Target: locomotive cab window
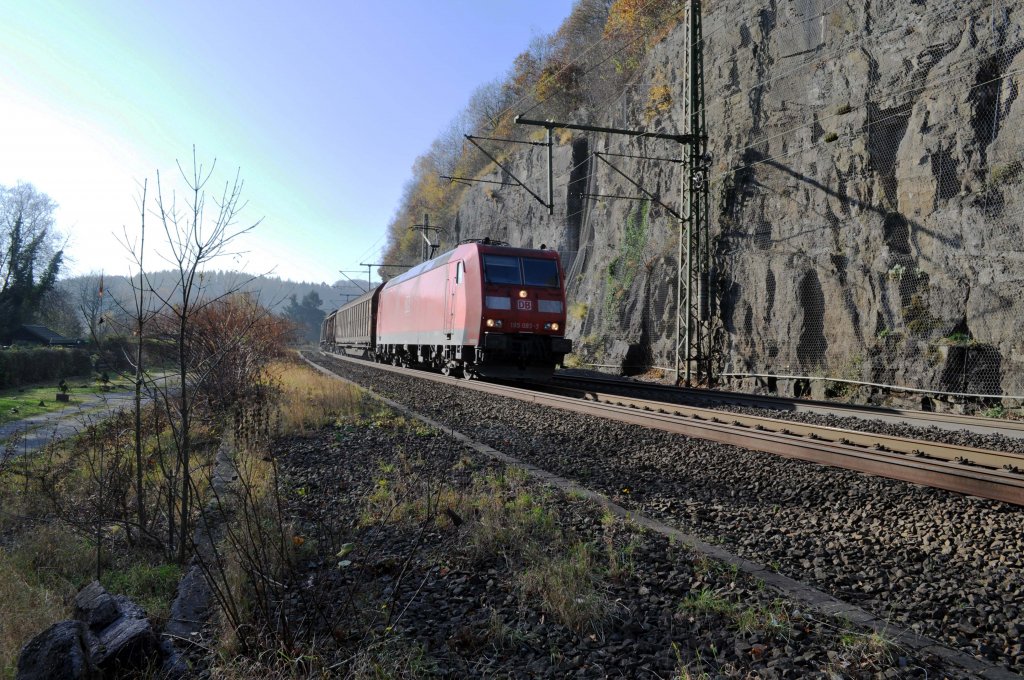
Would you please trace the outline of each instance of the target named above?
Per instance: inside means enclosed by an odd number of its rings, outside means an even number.
[[[499,284],[522,285],[522,277],[519,262],[519,258],[507,256],[491,255],[483,256],[486,281],[491,284]]]
[[[559,279],[557,265],[555,260],[548,259],[522,258],[522,262],[523,276],[525,285],[548,287],[559,287]]]

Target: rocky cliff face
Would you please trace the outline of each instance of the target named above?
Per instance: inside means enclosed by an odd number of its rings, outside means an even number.
[[[1008,2],[902,0],[860,3],[825,0],[775,0],[762,7],[746,0],[721,0],[705,10],[705,68],[711,173],[713,306],[717,368],[725,373],[814,375],[965,393],[1024,395],[1024,236],[1020,216],[1024,201],[1023,104],[1018,99],[1024,65],[1024,6]],[[563,136],[555,155],[555,217],[521,188],[483,184],[468,192],[459,212],[460,237],[491,235],[524,245],[547,243],[563,252],[570,270],[571,332],[589,364],[639,367],[673,366],[678,224],[667,208],[679,208],[680,148],[673,142],[579,133]],[[629,89],[603,111],[580,111],[576,122],[674,132],[682,130],[684,38],[682,26],[654,48]],[[547,160],[540,147],[518,147],[509,158],[509,169],[543,196]],[[512,181],[499,170],[483,179]]]

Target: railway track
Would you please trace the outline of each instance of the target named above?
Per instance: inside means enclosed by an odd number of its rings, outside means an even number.
[[[535,468],[541,475],[556,475],[605,496],[634,516],[652,517],[699,540],[827,593],[846,604],[861,607],[882,622],[883,632],[900,625],[980,660],[985,658],[1008,669],[1003,675],[975,672],[975,677],[1012,677],[1024,668],[1020,631],[1024,629],[1024,542],[1019,529],[1023,508],[915,485],[900,484],[883,477],[814,465],[798,465],[784,458],[732,446],[623,425],[623,419],[597,419],[575,412],[534,408],[530,405],[553,395],[533,393],[518,401],[490,396],[499,393],[462,381],[421,382],[430,374],[405,371],[387,372],[367,362],[344,363],[324,357],[319,360],[331,370],[432,419],[438,429],[455,431]],[[989,447],[989,437],[929,432],[941,440]],[[905,427],[885,426],[886,433],[920,438]],[[635,407],[634,415],[651,414]]]
[[[769,453],[857,471],[1024,506],[1024,455],[977,449],[768,418],[730,413],[559,385],[520,387],[510,385],[460,380],[426,372],[387,366],[376,366],[380,369],[542,405]],[[357,361],[335,355],[329,355],[344,360]]]
[[[557,373],[553,381],[556,385],[586,389],[596,388],[610,393],[619,394],[637,393],[649,396],[656,400],[690,405],[721,406],[738,406],[785,412],[806,413],[877,420],[888,423],[925,428],[931,427],[953,431],[962,430],[983,435],[995,435],[1024,439],[1024,421],[1000,420],[976,416],[883,407],[839,404],[828,402],[761,395],[742,394],[728,391],[685,388],[612,378],[606,378]]]

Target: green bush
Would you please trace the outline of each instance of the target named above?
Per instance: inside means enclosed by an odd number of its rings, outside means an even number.
[[[990,179],[992,184],[999,184],[1008,183],[1017,180],[1024,172],[1024,166],[1020,161],[1016,160],[1007,163],[995,164],[990,168]]]
[[[169,564],[150,565],[146,564],[133,564],[119,570],[108,570],[101,578],[101,582],[110,593],[126,595],[145,609],[150,616],[160,619],[166,619],[169,614],[170,604],[174,597],[181,574],[181,569],[177,565]]]
[[[135,355],[137,350],[135,337],[105,339],[99,347],[93,346],[91,351],[96,355],[93,369],[99,372],[106,371],[113,373],[129,373],[133,371],[131,360]],[[143,352],[143,361],[144,365],[151,368],[155,366],[163,366],[174,363],[174,348],[173,343],[153,338],[145,338]]]
[[[13,348],[0,351],[0,388],[8,388],[27,384],[51,381],[55,384],[63,377],[88,375],[92,368],[89,352],[80,348],[45,348]]]

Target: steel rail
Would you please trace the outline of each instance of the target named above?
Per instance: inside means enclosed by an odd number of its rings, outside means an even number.
[[[793,426],[791,422],[779,421],[780,431],[773,432],[724,422],[719,418],[707,420],[607,403],[502,384],[472,381],[374,363],[373,368],[536,404],[736,446],[747,449],[841,468],[1024,506],[1024,476],[1007,471],[976,466],[848,444],[808,438],[781,432],[782,428]],[[337,359],[368,366],[367,361],[329,354]]]
[[[538,383],[536,389],[556,389],[569,396],[647,410],[669,412],[673,415],[714,422],[725,422],[759,431],[764,431],[891,452],[911,456],[932,458],[960,464],[973,465],[995,469],[1024,470],[1024,454],[968,447],[841,428],[767,417],[724,412],[713,409],[681,405],[572,388],[548,387]]]
[[[949,413],[941,413],[877,406],[838,404],[830,402],[763,395],[753,395],[717,390],[678,387],[610,378],[600,378],[555,374],[554,383],[570,384],[574,383],[598,385],[624,390],[646,390],[652,393],[666,394],[688,402],[731,405],[785,411],[879,420],[885,422],[923,427],[933,427],[953,431],[962,430],[985,435],[1000,435],[1012,438],[1024,438],[1024,421],[1003,420]]]

